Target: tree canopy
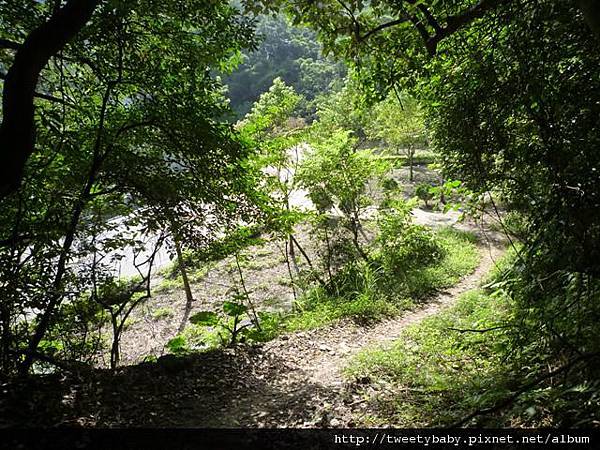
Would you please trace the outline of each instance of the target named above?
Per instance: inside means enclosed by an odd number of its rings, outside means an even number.
[[[252,23],[225,1],[170,3],[143,1],[100,3],[89,23],[41,68],[35,103],[35,149],[27,159],[20,189],[2,200],[1,268],[3,281],[2,290],[3,360],[6,364],[15,343],[30,335],[25,368],[56,316],[57,309],[65,297],[74,298],[96,287],[101,263],[80,277],[82,262],[120,244],[113,236],[132,226],[158,231],[168,223],[177,234],[200,245],[212,238],[211,223],[223,224],[227,216],[238,220],[253,209],[250,202],[252,179],[242,165],[250,150],[241,144],[223,118],[228,110],[223,88],[213,73],[227,69],[242,49],[253,46]],[[4,3],[2,22],[6,39],[18,43],[57,15],[49,1],[25,7]],[[2,53],[2,66],[9,68],[7,78],[21,59],[21,44]],[[35,329],[27,329],[21,317],[32,309],[43,311]],[[1,154],[9,158],[24,151],[3,137]],[[3,120],[9,119],[11,105],[6,101],[12,86],[7,81],[4,86]],[[122,223],[108,220],[117,214],[127,218]]]

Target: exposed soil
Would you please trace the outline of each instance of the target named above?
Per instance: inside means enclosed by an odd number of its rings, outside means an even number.
[[[146,363],[120,368],[114,374],[104,369],[62,376],[54,375],[34,378],[23,382],[0,385],[0,426],[53,426],[57,425],[110,426],[259,427],[269,426],[288,427],[350,427],[357,424],[364,409],[363,399],[354,396],[351,384],[344,380],[341,370],[355,353],[370,346],[387,345],[399,336],[403,329],[453,304],[459,294],[475,287],[502,253],[503,243],[497,239],[484,240],[480,246],[481,262],[478,268],[452,288],[439,294],[426,303],[399,317],[368,326],[344,320],[320,329],[282,336],[264,345],[241,345],[234,348],[209,352],[182,358],[164,356],[156,363]]]
[[[277,371],[268,384],[274,392],[286,392],[288,396],[276,397],[265,391],[256,391],[245,399],[239,410],[238,423],[247,426],[320,426],[345,427],[354,425],[363,402],[352,394],[341,373],[351,357],[365,348],[390,345],[394,340],[398,339],[405,328],[452,305],[462,293],[477,287],[480,281],[492,268],[505,249],[503,241],[487,232],[488,240],[479,246],[481,261],[476,270],[453,287],[439,294],[423,305],[419,306],[399,317],[379,322],[371,326],[360,325],[350,320],[343,320],[324,328],[291,334],[266,344],[263,349],[266,354],[273,354],[286,359],[287,370]]]

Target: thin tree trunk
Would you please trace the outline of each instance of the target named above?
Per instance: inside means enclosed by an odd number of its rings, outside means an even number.
[[[243,274],[241,267],[239,263],[239,256],[236,252],[235,258],[236,264],[242,287],[246,300],[247,301],[254,320],[253,320],[256,327],[257,327],[258,331],[262,331],[259,319],[257,315],[256,310],[253,303],[250,298],[249,292],[248,292]]]
[[[300,271],[296,257],[295,249],[294,240],[292,235],[290,235],[288,245],[285,247],[288,249],[289,257],[297,277],[299,278],[300,276]]]
[[[409,181],[413,182],[414,180],[414,150],[413,148],[409,148],[408,159],[409,157]]]
[[[315,278],[320,284],[324,286],[325,284],[324,280],[321,278],[315,270],[311,260],[307,253],[306,252],[297,240],[294,235],[290,235],[291,241],[292,244],[296,246],[304,258],[308,265]]]
[[[359,254],[365,261],[368,261],[368,257],[362,248],[359,241],[359,233],[362,233],[366,241],[366,236],[362,228],[358,212],[356,208],[354,208],[353,215],[352,219],[350,219],[351,226],[351,230],[353,234],[353,243]]]
[[[71,249],[75,236],[77,227],[92,185],[88,183],[74,209],[68,231],[64,241],[57,266],[56,274],[50,292],[52,293],[28,346],[28,351],[20,368],[21,375],[27,375],[32,364],[38,347],[49,326],[56,309],[60,304],[63,298],[62,287],[63,279],[66,272],[66,265],[68,261]]]
[[[327,249],[327,260],[326,262],[328,275],[329,277],[329,283],[331,283],[333,278],[331,268],[332,258],[332,254],[331,245],[328,232],[327,233],[327,228],[325,228],[325,237]]]
[[[115,369],[120,361],[120,348],[119,350],[120,332],[119,327],[117,323],[117,317],[112,310],[110,311],[111,317],[111,322],[113,330],[113,340],[111,348],[111,352],[110,365],[111,370]]]
[[[177,256],[178,264],[178,268],[180,273],[182,277],[186,298],[186,302],[183,316],[177,331],[178,335],[183,332],[188,321],[190,316],[193,305],[194,300],[185,264],[181,247],[179,240],[175,238],[174,240],[174,244]]]
[[[28,351],[19,370],[22,376],[27,375],[32,364],[38,347],[49,326],[56,309],[62,301],[63,297],[62,288],[63,280],[67,270],[67,265],[79,222],[92,190],[106,154],[101,155],[102,140],[107,109],[112,90],[117,82],[109,82],[103,97],[98,128],[95,141],[93,158],[86,182],[73,208],[70,221],[58,260],[56,274],[50,290],[51,295],[42,316],[28,345]]]
[[[289,243],[286,239],[285,244],[285,250],[283,250],[283,252],[287,267],[292,289],[293,295],[295,302],[297,299],[297,294],[295,284],[295,282],[292,271],[290,261],[288,247]]]

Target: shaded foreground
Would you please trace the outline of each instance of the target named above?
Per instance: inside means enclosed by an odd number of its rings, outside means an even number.
[[[269,426],[290,427],[351,427],[360,425],[361,411],[365,404],[351,384],[343,379],[341,371],[353,355],[370,346],[390,344],[408,326],[453,304],[460,294],[475,287],[491,268],[502,251],[500,242],[491,242],[488,246],[480,246],[481,262],[477,270],[447,291],[440,293],[429,301],[400,317],[369,325],[343,320],[322,328],[282,336],[264,345],[245,345],[182,357],[163,356],[156,362],[120,368],[114,373],[107,370],[91,370],[75,374],[42,376],[3,386],[0,403],[0,426],[36,427],[40,426],[165,427],[259,427]]]

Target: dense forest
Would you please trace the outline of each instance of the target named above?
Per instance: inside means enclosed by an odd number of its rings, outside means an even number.
[[[0,427],[221,427],[366,428],[370,427],[587,428],[600,424],[600,9],[594,0],[322,0],[179,0],[0,0],[0,81],[2,85],[0,147]]]

